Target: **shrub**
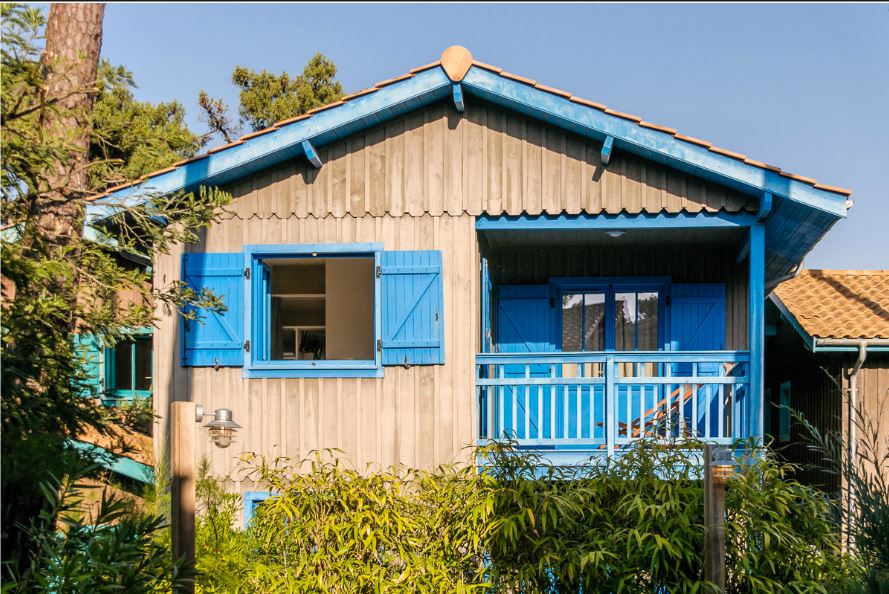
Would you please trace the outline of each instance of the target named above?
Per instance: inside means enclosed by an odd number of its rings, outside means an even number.
[[[706,592],[714,589],[702,581],[703,488],[695,473],[700,450],[695,443],[681,449],[644,440],[610,462],[567,469],[544,466],[538,456],[499,444],[481,448],[476,454],[488,462],[483,473],[472,467],[446,466],[430,472],[401,468],[361,473],[339,462],[335,452],[317,452],[307,460],[248,461],[254,480],[275,495],[259,506],[247,531],[230,529],[237,517],[237,496],[226,495],[220,485],[205,476],[197,547],[200,591],[348,592]],[[729,592],[834,592],[844,581],[851,565],[841,552],[829,501],[822,494],[785,476],[785,468],[761,452],[729,484],[727,502]]]

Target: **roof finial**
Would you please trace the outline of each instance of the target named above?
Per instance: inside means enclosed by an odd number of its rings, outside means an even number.
[[[452,82],[458,83],[462,80],[472,65],[473,58],[469,50],[461,46],[456,45],[446,48],[441,56],[441,65]]]

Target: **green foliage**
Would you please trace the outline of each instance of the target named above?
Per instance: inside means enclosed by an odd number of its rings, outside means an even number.
[[[93,111],[93,126],[89,156],[95,165],[90,172],[93,189],[100,189],[109,184],[135,179],[150,172],[164,168],[175,162],[192,156],[202,147],[203,139],[187,127],[183,105],[175,101],[153,104],[136,100],[132,91],[136,86],[131,73],[121,66],[114,66],[104,60],[99,67],[99,91]]]
[[[236,67],[231,80],[240,90],[239,114],[242,122],[254,131],[269,127],[276,122],[303,114],[312,109],[337,100],[343,95],[342,85],[336,80],[336,66],[331,60],[317,52],[305,66],[301,75],[292,76],[286,72],[277,75],[264,70],[260,72],[241,66]],[[229,140],[235,132],[225,114],[225,107],[221,101],[211,99],[202,91],[199,101],[211,128],[222,133]]]
[[[871,418],[860,404],[853,418],[856,431],[856,456],[853,460],[849,455],[849,442],[841,432],[822,432],[800,413],[793,412],[794,417],[803,426],[803,433],[809,441],[809,448],[815,451],[822,460],[822,470],[840,475],[845,487],[844,494],[845,504],[839,507],[842,524],[866,573],[865,582],[861,590],[874,593],[889,593],[889,435],[880,425],[883,414],[882,408]]]
[[[53,189],[49,173],[68,168],[78,150],[73,141],[85,131],[74,129],[55,135],[45,122],[81,121],[57,100],[46,96],[45,83],[39,63],[44,22],[40,10],[3,3],[2,12],[2,178],[3,223],[11,226],[2,237],[3,313],[0,328],[3,373],[0,378],[2,448],[2,553],[11,570],[21,569],[55,534],[48,514],[60,513],[64,506],[50,506],[40,489],[49,476],[64,477],[79,460],[65,445],[89,426],[102,434],[109,432],[109,421],[91,391],[94,387],[85,376],[82,352],[74,346],[73,332],[96,336],[104,347],[127,338],[129,328],[154,325],[154,305],[175,311],[190,305],[218,309],[222,302],[209,292],[196,293],[179,280],[154,290],[148,272],[126,264],[121,255],[146,252],[169,253],[175,244],[192,240],[221,213],[231,196],[214,188],[165,196],[146,196],[148,202],[141,206],[110,205],[118,210],[99,227],[99,240],[85,239],[82,233],[86,188]],[[109,108],[120,107],[134,120],[126,122],[113,115],[108,129],[95,129],[102,137],[101,159],[89,165],[96,186],[106,175],[127,175],[188,153],[188,136],[178,129],[181,118],[166,105],[153,112],[148,105],[130,101],[123,89],[123,72],[105,69]],[[108,531],[91,532],[91,544],[112,536]],[[105,157],[134,160],[109,169]],[[147,555],[157,554],[157,549],[147,546],[137,549]],[[123,522],[123,515],[108,512],[115,522]],[[144,154],[136,148],[141,142],[151,148]],[[57,209],[59,200],[75,208]],[[72,551],[64,547],[56,551],[62,556]],[[93,89],[76,89],[75,93],[91,93]],[[83,558],[74,556],[70,563],[82,563]],[[145,137],[157,133],[155,144]],[[65,221],[51,215],[64,212]],[[47,220],[59,226],[47,230]],[[132,125],[133,135],[123,129]]]
[[[83,518],[80,512],[82,490],[96,488],[77,482],[91,473],[92,467],[84,467],[60,481],[53,477],[40,485],[48,505],[27,529],[34,544],[27,563],[22,571],[15,571],[4,587],[4,591],[21,592],[124,592],[183,591],[187,582],[193,580],[193,571],[182,563],[173,561],[168,545],[154,537],[162,532],[165,525],[164,517],[142,513],[134,509],[132,502],[104,493],[94,516]]]
[[[220,483],[201,487],[204,514],[198,526],[198,587],[203,592],[657,592],[712,592],[702,579],[703,490],[694,472],[695,443],[685,450],[643,440],[611,463],[568,469],[544,467],[537,456],[495,444],[476,452],[490,463],[488,472],[477,473],[474,468],[446,466],[431,472],[402,468],[360,473],[337,461],[335,452],[320,452],[305,460],[248,460],[248,470],[258,485],[276,495],[259,506],[247,531],[230,529],[238,523],[237,496],[226,495]],[[727,508],[729,592],[839,592],[846,588],[855,563],[842,555],[830,505],[823,495],[786,477],[786,468],[761,452],[728,485]]]

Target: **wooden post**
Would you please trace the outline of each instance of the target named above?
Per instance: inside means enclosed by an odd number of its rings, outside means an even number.
[[[703,448],[704,479],[703,483],[704,493],[704,576],[705,580],[714,584],[720,594],[725,591],[726,576],[725,567],[725,489],[726,479],[725,472],[713,472],[712,464],[713,460],[713,447],[706,443]]]
[[[174,560],[184,557],[188,562],[195,563],[195,491],[196,473],[195,448],[197,428],[195,402],[173,402],[171,406],[171,447],[172,491],[171,495],[172,509],[172,543]],[[188,591],[193,592],[193,583]]]

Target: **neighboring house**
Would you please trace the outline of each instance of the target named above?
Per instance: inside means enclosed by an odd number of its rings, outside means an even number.
[[[187,323],[162,311],[155,336],[154,401],[159,420],[156,447],[163,446],[172,400],[192,400],[208,409],[229,408],[242,427],[231,449],[214,448],[208,439],[198,440],[199,455],[208,454],[215,474],[232,474],[231,488],[250,492],[253,483],[235,470],[240,452],[301,457],[319,448],[339,448],[354,465],[402,463],[425,468],[471,457],[467,445],[506,434],[558,465],[616,453],[645,434],[673,440],[692,434],[720,443],[762,435],[764,308],[769,287],[798,267],[805,255],[846,211],[849,191],[816,182],[472,59],[467,50],[453,46],[435,62],[148,176],[140,185],[113,188],[92,203],[90,216],[103,217],[117,200],[139,200],[146,189],[162,193],[213,183],[233,192],[231,210],[204,232],[199,242],[153,260],[157,287],[182,279],[196,289],[208,288],[223,296],[227,311],[205,314],[205,324]]]
[[[835,474],[817,471],[808,466],[822,466],[822,457],[808,447],[807,435],[803,427],[793,421],[790,409],[798,410],[821,431],[840,432],[848,436],[854,419],[853,408],[880,426],[882,443],[889,435],[889,270],[805,270],[794,278],[779,285],[770,296],[767,314],[775,333],[766,340],[766,401],[771,403],[766,418],[766,430],[785,459],[802,467],[799,477],[806,482],[822,486],[831,491],[838,489],[839,481]],[[852,429],[852,438],[862,438],[861,432]]]

